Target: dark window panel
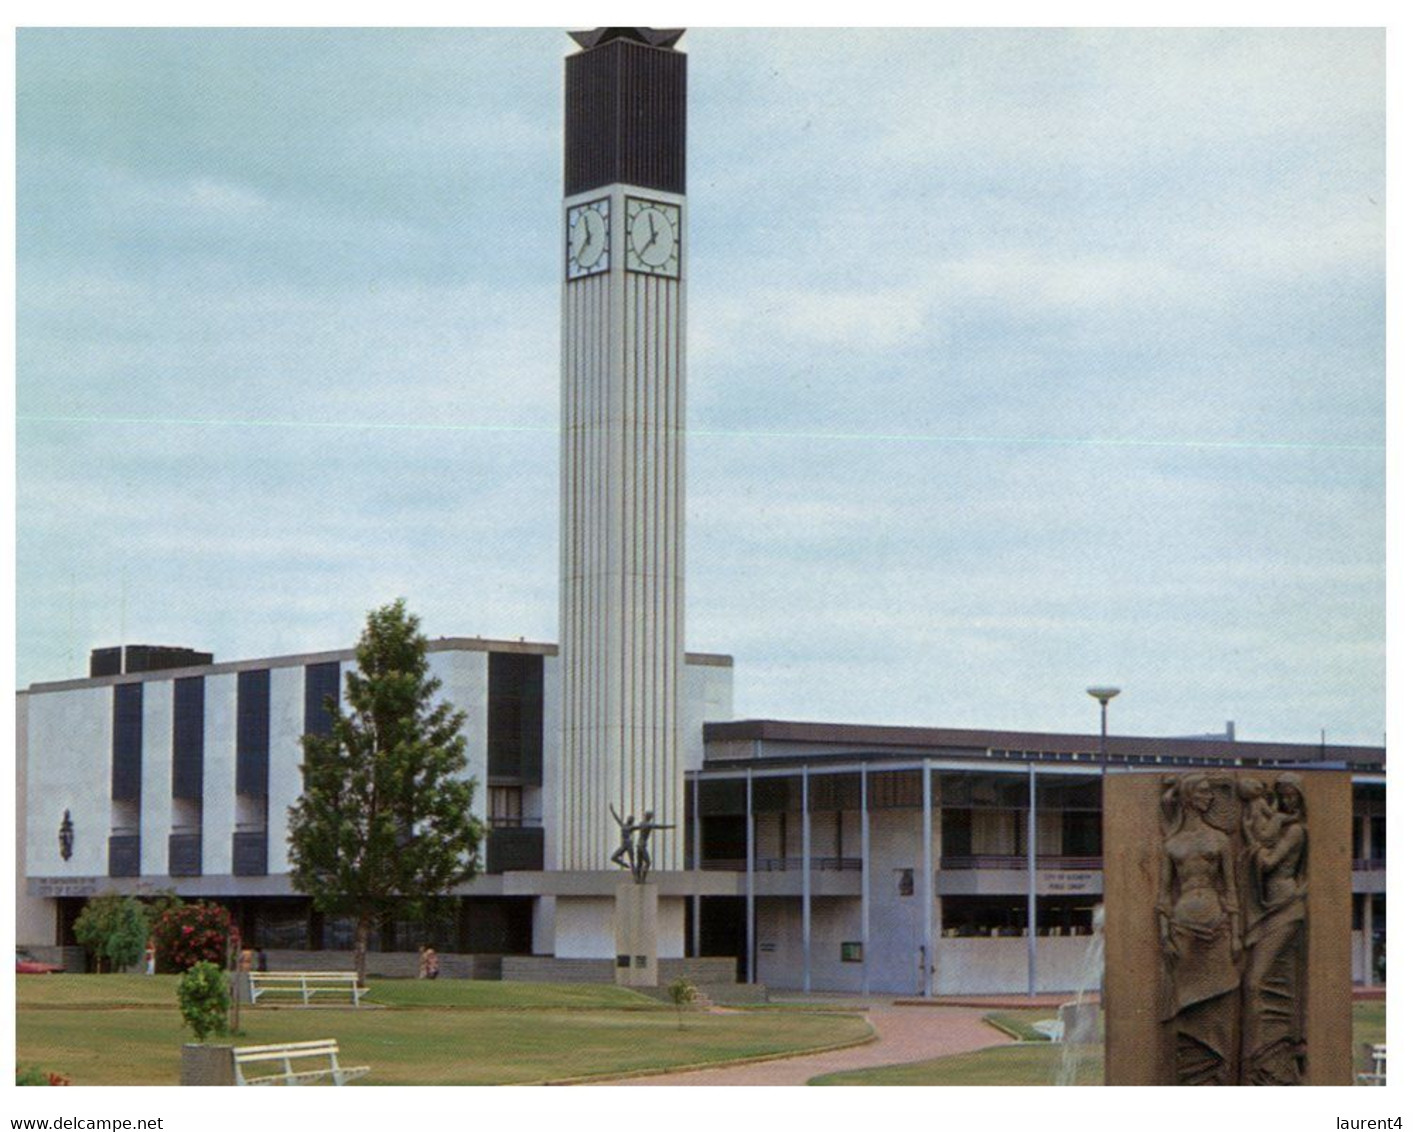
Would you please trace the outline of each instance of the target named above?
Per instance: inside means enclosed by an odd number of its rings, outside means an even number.
[[[753,808],[756,813],[798,812],[801,807],[801,780],[799,776],[792,775],[785,777],[761,777],[754,779],[752,786],[752,796]]]
[[[237,718],[236,785],[237,793],[257,796],[268,794],[270,702],[270,674],[268,669],[243,671],[238,674],[237,697]]]
[[[170,876],[202,876],[202,840],[200,834],[170,834],[169,839],[169,856],[168,871]]]
[[[174,680],[172,794],[174,798],[198,801],[202,800],[204,780],[204,677],[189,677]]]
[[[869,774],[869,809],[906,808],[922,808],[922,771],[884,771]]]
[[[486,872],[491,875],[508,871],[540,871],[544,868],[543,829],[535,826],[524,826],[519,828],[497,828],[490,831],[486,844]]]
[[[108,876],[113,877],[135,877],[140,875],[140,839],[138,835],[125,834],[109,836],[109,863]]]
[[[233,851],[232,874],[238,876],[262,876],[268,874],[268,836],[266,830],[247,832],[237,832],[233,834]]]
[[[860,809],[861,794],[859,774],[855,773],[836,774],[811,774],[810,779],[809,794],[810,810],[815,811],[854,811]]]
[[[968,858],[972,856],[972,823],[970,810],[949,808],[942,811],[942,855],[944,859]]]
[[[543,656],[536,654],[490,653],[489,660],[487,728],[488,772],[493,779],[514,779],[522,784],[539,785],[543,776]]]
[[[326,705],[329,699],[333,699],[336,709],[340,698],[340,666],[338,661],[305,666],[304,733],[325,736],[331,734],[333,719]]]
[[[742,779],[725,780],[711,779],[703,779],[700,783],[700,803],[702,815],[744,815],[746,811],[746,782]]]
[[[127,801],[141,801],[143,687],[141,683],[115,685],[113,692],[112,769],[111,795],[114,800]]]

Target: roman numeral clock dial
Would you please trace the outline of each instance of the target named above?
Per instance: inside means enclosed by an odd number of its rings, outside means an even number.
[[[673,204],[630,197],[625,202],[626,246],[626,265],[629,271],[671,278],[679,278],[680,262],[680,209]]]

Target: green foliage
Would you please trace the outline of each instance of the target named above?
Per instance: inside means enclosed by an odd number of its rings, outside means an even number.
[[[1027,1012],[1005,1012],[989,1013],[984,1016],[983,1020],[1014,1039],[1022,1041],[1050,1042],[1050,1036],[1034,1027],[1036,1021],[1053,1021],[1058,1017],[1055,1010]]]
[[[194,903],[169,907],[153,925],[152,936],[156,949],[157,971],[164,973],[185,971],[200,962],[208,962],[223,967],[227,965],[230,952],[239,949],[239,934],[227,910],[217,905]]]
[[[230,1007],[230,990],[225,972],[213,962],[201,961],[189,968],[182,977],[178,986],[178,1001],[184,1022],[192,1029],[198,1042],[205,1042],[209,1036],[226,1034],[227,1030],[227,1018]]]
[[[289,813],[289,840],[293,885],[311,894],[320,912],[355,917],[355,961],[360,977],[364,971],[367,937],[373,927],[394,910],[406,918],[420,918],[430,898],[442,894],[479,872],[482,827],[470,811],[476,783],[465,777],[464,714],[433,700],[441,682],[431,676],[419,623],[401,600],[370,612],[356,652],[357,668],[346,675],[346,715],[331,697],[326,704],[334,721],[330,735],[304,735],[304,793]]]
[[[142,959],[149,930],[149,920],[143,905],[134,898],[116,893],[104,893],[89,899],[74,923],[75,938],[96,957],[99,969],[113,971],[136,964]]]
[[[15,1086],[67,1086],[72,1084],[71,1080],[64,1075],[52,1072],[47,1072],[35,1067],[22,1068],[17,1066]]]
[[[689,981],[685,975],[681,975],[672,981],[667,988],[670,1000],[676,1008],[677,1012],[679,1029],[684,1028],[683,1011],[694,1004],[698,995],[697,988]]]

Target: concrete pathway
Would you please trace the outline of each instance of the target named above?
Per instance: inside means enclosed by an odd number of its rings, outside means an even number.
[[[959,1007],[909,1008],[884,999],[838,1001],[839,1007],[867,1006],[867,1017],[878,1033],[878,1040],[850,1048],[750,1064],[599,1082],[595,1084],[632,1086],[802,1085],[821,1074],[924,1060],[1010,1043],[1004,1034],[982,1021],[985,1010]]]

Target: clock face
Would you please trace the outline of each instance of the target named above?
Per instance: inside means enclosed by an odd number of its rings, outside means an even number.
[[[673,278],[679,278],[680,260],[680,209],[674,204],[630,198],[626,202],[626,265],[630,271]]]
[[[567,278],[571,280],[608,271],[609,265],[609,231],[610,203],[608,197],[571,207],[567,215],[567,255],[566,264]]]

